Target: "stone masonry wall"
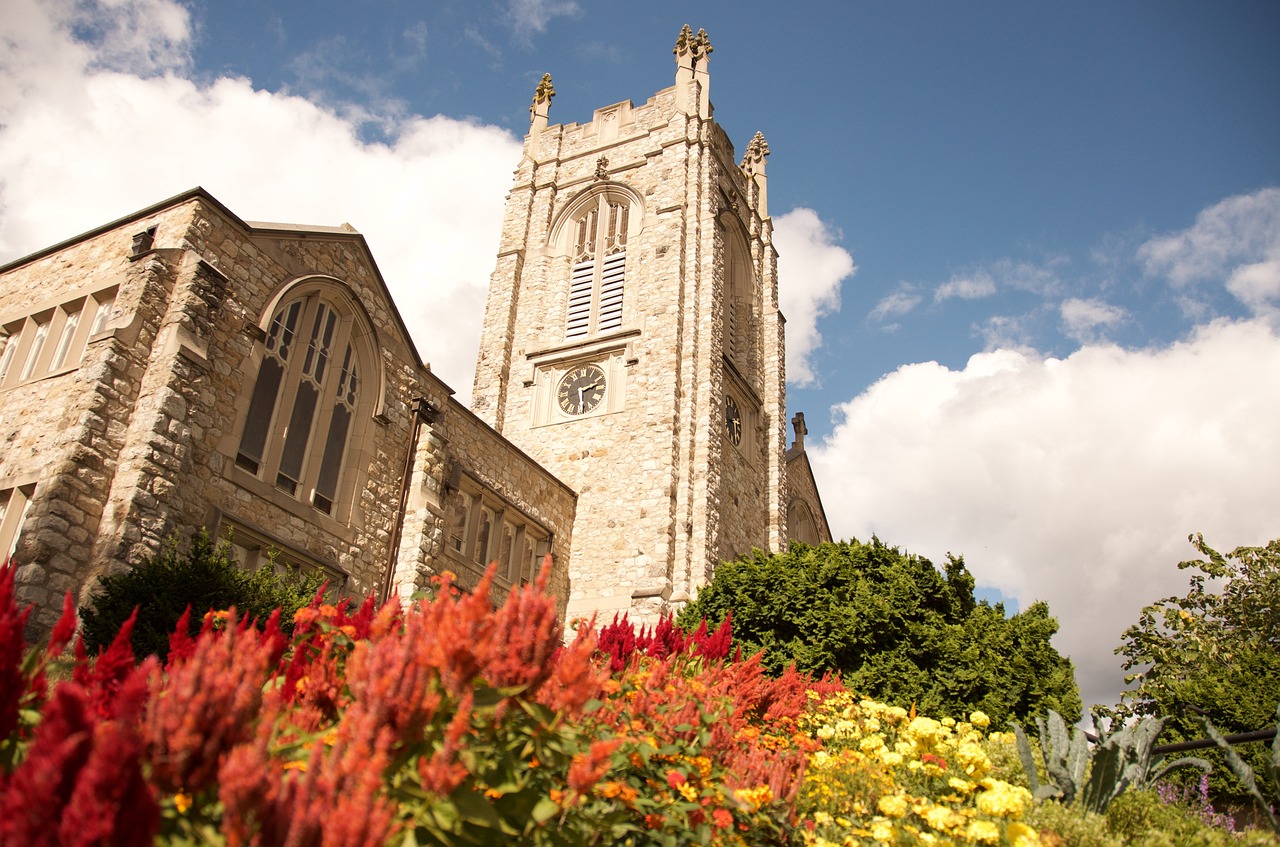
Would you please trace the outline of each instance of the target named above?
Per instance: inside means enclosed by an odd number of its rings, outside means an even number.
[[[531,133],[508,202],[497,265],[492,279],[474,391],[476,411],[580,493],[570,566],[570,614],[624,611],[643,617],[691,597],[725,551],[777,546],[785,531],[779,506],[781,481],[781,344],[774,278],[767,226],[749,205],[753,196],[723,133],[713,122],[681,110],[677,89],[666,89],[639,107],[624,102],[597,110],[592,123],[551,126]],[[564,339],[570,252],[556,229],[571,206],[587,192],[602,190],[632,198],[622,330],[571,343]],[[759,402],[755,415],[760,443],[749,461],[725,451],[723,346],[724,250],[715,226],[720,213],[738,214],[752,244],[755,312],[746,378]],[[602,366],[610,379],[600,409],[579,417],[563,415],[554,406],[555,385],[571,367],[588,361]]]

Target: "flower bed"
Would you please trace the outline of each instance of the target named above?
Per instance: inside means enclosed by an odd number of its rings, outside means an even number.
[[[90,659],[78,642],[68,678],[50,688],[45,671],[61,658],[76,625],[71,601],[46,650],[25,650],[21,635],[28,614],[13,603],[13,570],[4,568],[0,581],[0,845],[224,845],[609,844],[700,845],[961,844],[1030,846],[1043,840],[1024,819],[1032,803],[1026,788],[1013,784],[1013,742],[977,712],[959,724],[856,698],[834,680],[813,680],[792,672],[770,679],[757,658],[729,659],[729,627],[686,635],[666,620],[650,631],[616,620],[598,632],[582,624],[567,645],[543,581],[514,593],[499,610],[490,606],[488,577],[469,595],[439,579],[434,596],[408,607],[367,603],[355,609],[316,602],[296,614],[293,640],[286,641],[274,616],[260,629],[231,611],[208,614],[197,638],[180,623],[164,668],[154,657],[135,664],[125,628],[105,653]]]

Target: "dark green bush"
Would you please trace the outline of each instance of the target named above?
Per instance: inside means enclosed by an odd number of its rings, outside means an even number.
[[[261,626],[275,608],[281,608],[281,628],[291,632],[294,612],[312,601],[325,580],[321,574],[287,570],[279,573],[271,564],[251,572],[238,567],[226,545],[215,545],[203,529],[193,537],[189,550],[180,553],[177,537],[171,538],[160,553],[128,572],[100,577],[98,588],[90,602],[79,609],[85,643],[91,654],[109,645],[136,606],[138,614],[131,640],[135,655],[167,657],[170,636],[187,606],[191,606],[190,627],[192,636],[199,631],[206,611],[234,608],[257,618]]]

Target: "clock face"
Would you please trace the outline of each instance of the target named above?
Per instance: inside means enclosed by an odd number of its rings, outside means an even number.
[[[741,414],[738,405],[732,396],[726,396],[726,405],[725,420],[727,432],[730,439],[734,445],[740,445],[742,436],[742,427]]]
[[[606,379],[603,370],[595,364],[573,366],[560,380],[557,392],[557,400],[559,407],[564,413],[575,416],[584,414],[597,408],[604,396],[606,385]]]

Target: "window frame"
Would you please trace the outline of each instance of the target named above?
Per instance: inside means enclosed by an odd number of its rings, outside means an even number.
[[[118,288],[112,287],[98,292],[82,295],[54,306],[47,307],[11,321],[3,326],[4,343],[0,353],[0,388],[9,388],[76,370],[82,363],[88,340],[106,331]]]
[[[555,324],[563,328],[562,337],[567,343],[581,342],[622,330],[626,327],[629,254],[635,256],[643,206],[632,192],[617,184],[609,184],[603,187],[587,189],[566,207],[554,229],[551,243],[559,245],[557,252],[567,260],[564,311]]]
[[[34,498],[35,483],[27,485],[0,490],[0,550],[3,554],[0,558],[0,562],[9,562],[20,540],[22,529]]]
[[[447,495],[445,557],[458,571],[469,574],[477,580],[495,560],[500,565],[495,574],[495,583],[506,588],[532,583],[537,575],[542,559],[553,551],[553,534],[529,515],[468,474],[463,473],[457,484]],[[503,541],[509,526],[511,530],[510,555],[504,567],[502,561]],[[490,522],[488,535],[484,536],[482,524],[487,515]]]
[[[252,354],[254,378],[246,383],[238,405],[238,422],[228,449],[234,470],[252,477],[288,499],[343,524],[349,522],[355,501],[354,486],[361,474],[352,464],[360,439],[377,409],[382,388],[376,353],[378,345],[366,312],[340,282],[326,278],[309,278],[286,287],[268,304],[258,328],[263,331]],[[274,388],[262,382],[266,373],[274,367]],[[302,424],[307,426],[300,442],[295,440]],[[333,441],[340,424],[340,444]],[[292,324],[288,314],[296,308]]]

